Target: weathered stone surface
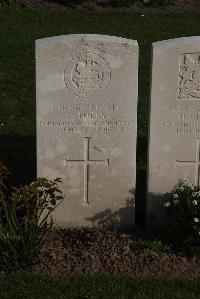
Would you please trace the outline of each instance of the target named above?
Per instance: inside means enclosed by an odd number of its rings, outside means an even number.
[[[37,162],[38,176],[50,178],[62,177],[64,181],[63,188],[65,199],[55,213],[54,218],[57,225],[66,227],[73,226],[89,226],[98,225],[106,227],[127,228],[132,228],[134,224],[134,202],[136,159],[137,94],[138,54],[138,47],[136,41],[116,37],[96,35],[67,35],[36,40],[36,75],[37,97]]]
[[[161,228],[164,223],[164,214],[163,199],[172,189],[179,179],[187,178],[191,183],[199,185],[200,175],[200,37],[188,37],[159,42],[153,44],[152,82],[151,91],[151,103],[149,145],[149,161],[147,211],[147,221],[152,228]]]

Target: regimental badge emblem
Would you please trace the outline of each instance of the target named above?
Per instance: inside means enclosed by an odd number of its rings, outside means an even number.
[[[68,89],[75,95],[79,97],[86,98],[90,98],[95,96],[103,92],[109,86],[111,78],[111,71],[109,66],[107,62],[103,58],[96,54],[92,53],[76,53],[71,59],[67,65],[64,71],[64,77],[65,83]]]
[[[194,53],[192,54],[184,54],[180,56],[179,75],[179,82],[178,99],[185,100],[183,99],[190,100],[200,100],[200,53]]]

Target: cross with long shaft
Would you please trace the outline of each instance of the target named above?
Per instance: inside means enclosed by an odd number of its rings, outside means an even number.
[[[176,164],[181,165],[179,166],[186,165],[188,166],[191,165],[195,166],[195,185],[199,187],[200,185],[200,139],[196,139],[196,157],[195,161],[183,161],[176,159]]]
[[[69,164],[69,165],[73,163],[77,164],[81,165],[80,164],[84,166],[84,204],[89,204],[88,193],[89,175],[89,165],[102,165],[109,166],[109,159],[101,160],[90,160],[89,155],[89,151],[90,141],[91,137],[84,137],[84,159],[82,160],[69,160],[65,158],[64,161],[64,165]]]

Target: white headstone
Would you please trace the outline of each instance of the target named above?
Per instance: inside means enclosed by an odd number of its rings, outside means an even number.
[[[136,151],[138,68],[138,46],[136,41],[117,37],[83,34],[85,35],[72,35],[47,38],[36,41],[36,76],[37,98],[37,170],[40,177],[54,178],[59,177],[63,178],[63,190],[65,199],[55,212],[54,218],[56,224],[63,227],[100,225],[105,227],[132,228],[134,224],[134,200],[136,165]]]
[[[164,214],[163,200],[166,196],[178,182],[178,180],[186,178],[193,184],[199,185],[200,181],[200,37],[187,37],[153,43],[153,54],[152,73],[150,127],[149,145],[148,178],[147,218],[149,227],[161,228],[164,223]]]

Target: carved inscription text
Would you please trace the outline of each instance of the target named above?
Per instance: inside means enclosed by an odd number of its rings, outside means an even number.
[[[200,107],[197,105],[192,104],[192,105],[186,104],[188,105],[170,105],[165,107],[165,110],[164,115],[165,115],[161,121],[161,126],[177,134],[187,134],[191,135],[194,137],[198,137],[200,133]]]
[[[68,104],[60,103],[58,104],[52,104],[49,108],[50,118],[39,122],[39,126],[47,128],[54,128],[57,135],[68,134],[80,134],[86,136],[90,136],[96,133],[105,134],[114,132],[118,132],[122,133],[123,131],[127,130],[135,125],[135,122],[131,119],[127,119],[120,114],[123,113],[123,106],[119,104],[107,103],[98,103],[88,104],[84,103]]]

